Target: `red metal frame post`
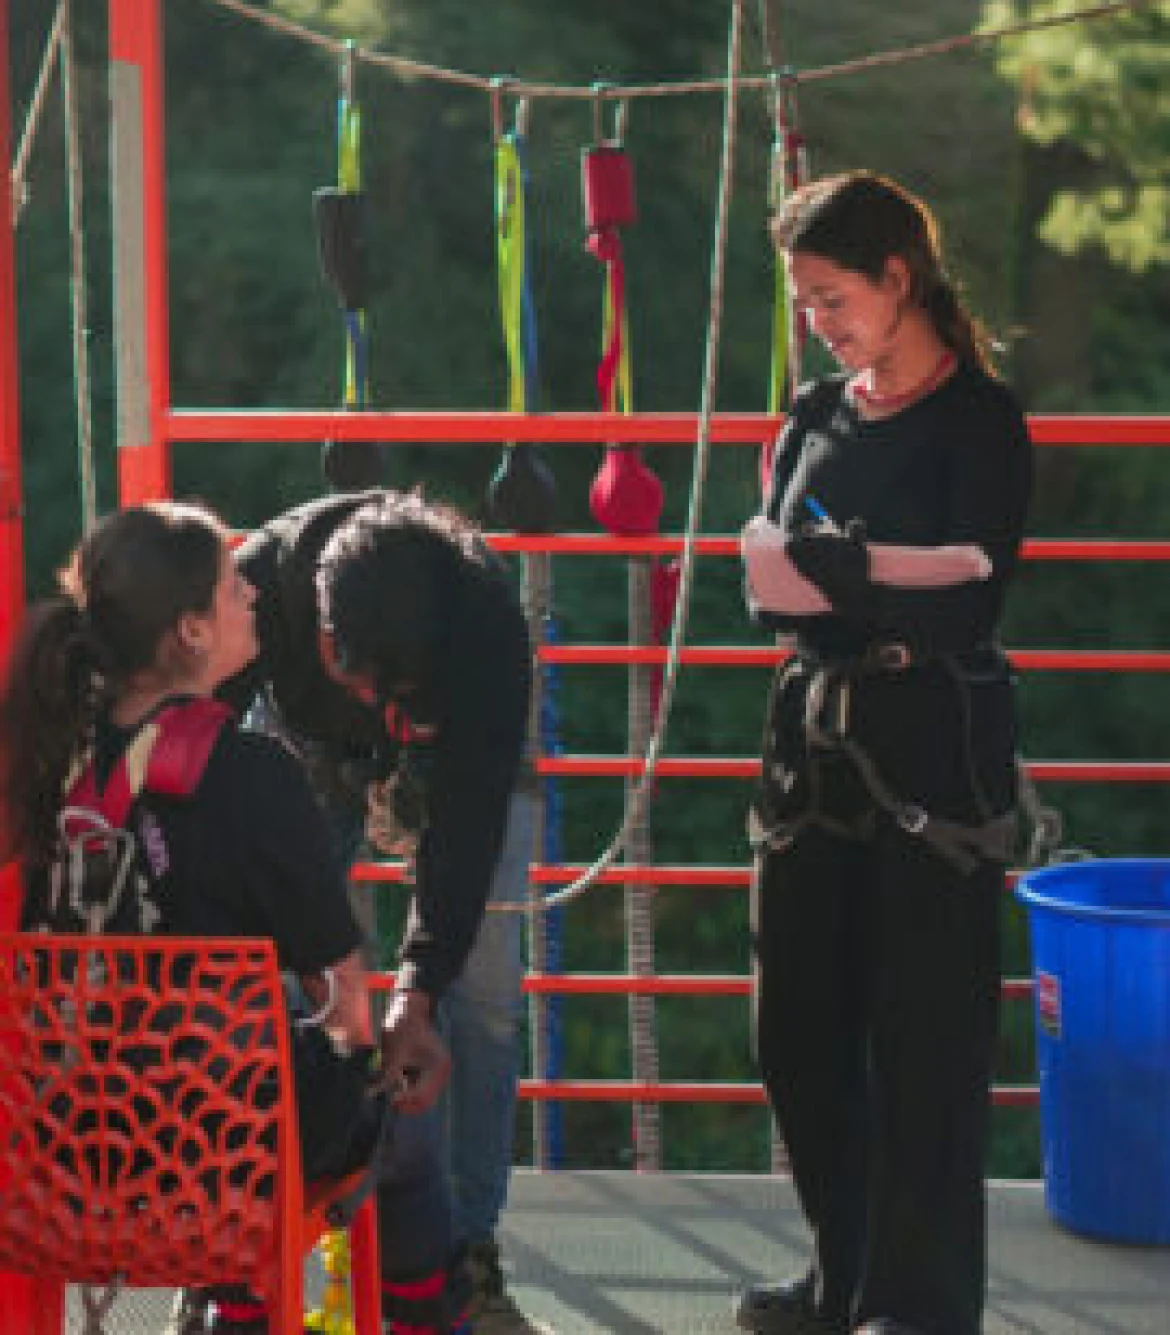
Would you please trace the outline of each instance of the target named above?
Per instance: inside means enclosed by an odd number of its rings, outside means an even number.
[[[9,172],[11,157],[8,0],[0,0],[0,159],[3,196],[0,206],[0,668],[6,661],[23,610],[24,588],[23,520],[15,294],[14,214]],[[0,870],[0,929],[14,928],[19,912],[20,884],[15,867]]]
[[[172,491],[170,449],[165,429],[170,400],[168,295],[166,244],[161,0],[109,0],[109,23],[111,134],[111,205],[113,214],[116,356],[118,411],[117,429],[119,494],[123,505],[166,496]]]
[[[0,663],[5,659],[23,609],[24,571],[19,401],[15,299],[14,216],[12,193],[8,182],[11,153],[8,23],[8,0],[0,0],[0,161],[3,165],[3,205],[0,209]]]
[[[22,503],[20,457],[13,229],[13,202],[10,181],[11,154],[9,64],[9,0],[0,0],[0,189],[4,193],[0,202],[0,664],[5,663],[23,607],[24,579]],[[5,1329],[33,1329],[34,1290],[29,1278],[0,1271],[0,1313],[5,1317]],[[0,870],[0,930],[14,929],[19,911],[20,883],[15,865]]]

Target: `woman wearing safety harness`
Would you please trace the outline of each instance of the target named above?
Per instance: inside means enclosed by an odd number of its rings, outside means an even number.
[[[378,1086],[403,1105],[401,1037],[383,1033],[381,1073],[371,1067],[374,1044],[360,934],[330,848],[330,833],[302,769],[278,741],[238,730],[230,709],[210,698],[220,682],[244,668],[257,652],[253,588],[234,566],[227,528],[199,506],[160,503],[117,511],[93,528],[60,578],[61,593],[32,607],[16,646],[0,700],[0,792],[9,838],[5,852],[20,857],[25,883],[23,930],[220,937],[265,936],[274,941],[281,966],[300,981],[290,992],[299,1131],[306,1179],[337,1178],[381,1156],[388,1117]],[[183,1295],[170,1328],[187,1334],[267,1331],[266,1305],[244,1288],[229,1283]],[[450,1063],[434,1032],[420,1037],[405,1061],[420,1073],[409,1099],[437,1098]],[[435,1175],[428,1186],[432,1215],[446,1210],[442,1179]],[[102,847],[130,852],[112,877]],[[384,1285],[406,1280],[391,1256],[384,1269]],[[397,1190],[377,1181],[380,1196]]]
[[[942,266],[936,225],[926,205],[883,177],[857,172],[813,182],[788,197],[771,225],[798,304],[845,373],[802,387],[776,453],[765,514],[744,536],[750,602],[761,623],[790,637],[795,654],[777,673],[768,706],[761,785],[750,822],[757,865],[753,902],[758,1057],[813,1238],[813,1259],[803,1277],[748,1289],[737,1302],[737,1321],[748,1331],[974,1335],[980,1328],[985,1286],[984,1160],[999,986],[999,912],[1014,830],[1016,730],[1011,673],[996,640],[1005,593],[1015,569],[1032,486],[1031,448],[1020,406],[991,370],[987,336],[964,309]]]

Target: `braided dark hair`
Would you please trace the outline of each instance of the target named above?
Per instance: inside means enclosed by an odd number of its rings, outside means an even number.
[[[909,300],[926,312],[940,340],[962,360],[993,373],[994,342],[984,325],[967,310],[957,288],[944,269],[939,225],[926,203],[886,177],[861,170],[819,179],[795,191],[783,201],[770,226],[775,244],[784,251],[817,255],[877,283],[891,258],[900,258],[906,266],[910,281]]]
[[[52,856],[60,795],[73,766],[88,749],[99,712],[113,704],[138,672],[165,667],[168,636],[185,614],[210,610],[220,573],[226,535],[221,522],[199,506],[161,503],[122,510],[103,519],[80,545],[58,577],[61,592],[31,607],[14,646],[0,703],[0,798],[5,816],[7,853],[35,863]]]

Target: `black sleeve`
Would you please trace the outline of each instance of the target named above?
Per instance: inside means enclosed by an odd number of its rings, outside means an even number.
[[[794,398],[791,411],[776,442],[769,481],[762,512],[776,523],[785,494],[799,458],[804,436],[811,421],[839,399],[843,382],[839,376],[828,379],[808,382],[800,386]],[[745,598],[751,623],[772,633],[796,631],[811,621],[819,619],[823,614],[793,615],[762,609],[752,598],[745,579]]]
[[[510,796],[515,786],[524,748],[531,677],[531,649],[523,613],[509,593],[507,601],[496,600],[457,636],[442,676],[445,697],[431,772],[427,822],[417,854],[417,885],[401,953],[400,984],[438,997],[461,971],[477,934],[504,837]]]
[[[248,896],[255,917],[275,943],[282,966],[303,976],[335,964],[360,946],[361,934],[353,916],[342,875],[331,852],[327,825],[301,766],[280,743],[260,734],[232,732],[222,755],[216,754],[218,774],[209,767],[207,779],[218,795],[219,807],[215,826],[221,838],[241,850],[241,893]]]
[[[998,383],[984,381],[982,391],[968,396],[964,411],[948,420],[946,445],[950,462],[945,543],[980,545],[993,563],[990,579],[931,589],[911,589],[871,584],[863,612],[866,625],[875,633],[942,647],[962,645],[994,634],[1006,586],[1016,567],[1032,492],[1032,450],[1023,413],[1010,391]]]

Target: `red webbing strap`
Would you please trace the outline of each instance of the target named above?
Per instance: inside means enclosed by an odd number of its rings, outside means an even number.
[[[213,700],[200,698],[173,705],[161,710],[114,767],[103,789],[98,793],[96,771],[92,757],[66,794],[62,805],[96,811],[114,828],[124,827],[132,804],[141,790],[173,796],[188,796],[197,787],[222,727],[235,716],[229,706]],[[147,754],[130,759],[138,746]]]
[[[158,731],[147,766],[145,787],[149,792],[187,797],[197,787],[219,734],[225,724],[235,717],[230,707],[217,701],[202,698],[167,707],[156,716]]]

